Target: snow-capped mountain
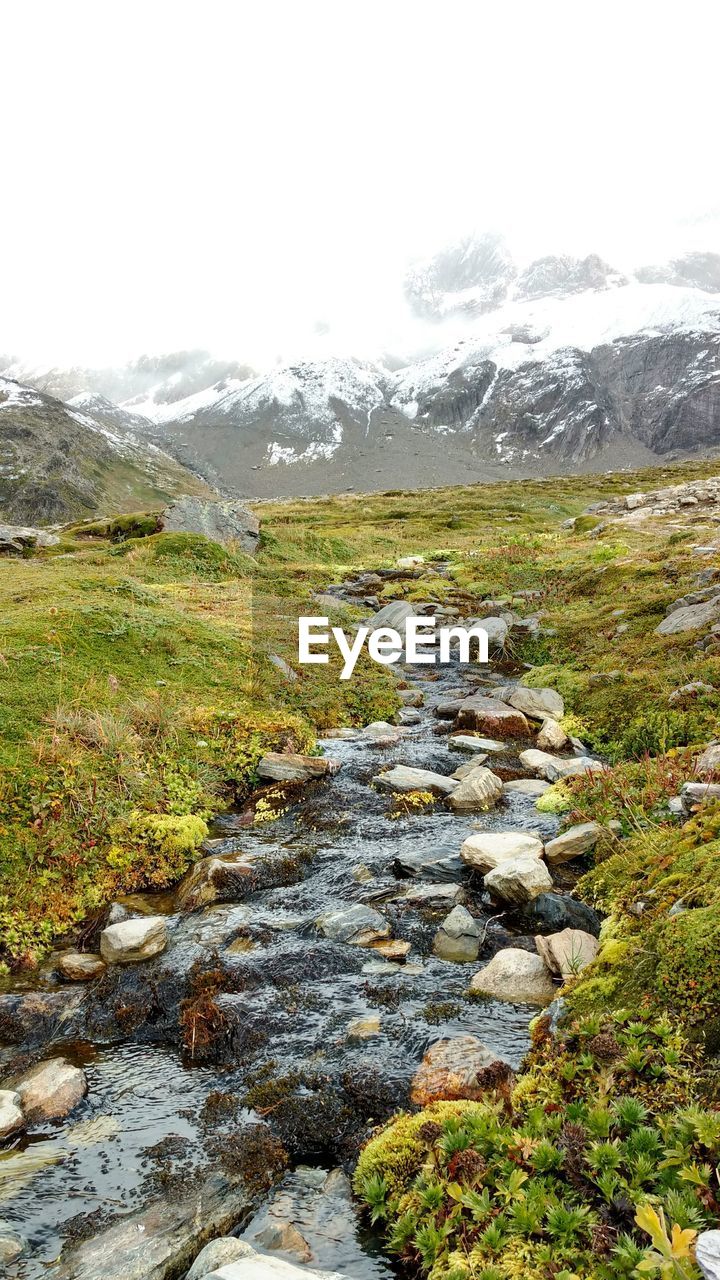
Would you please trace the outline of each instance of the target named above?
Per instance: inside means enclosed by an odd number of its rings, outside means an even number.
[[[62,522],[104,512],[108,514],[162,505],[175,494],[207,492],[207,486],[155,445],[144,441],[129,431],[128,416],[111,404],[112,413],[89,414],[87,399],[79,396],[80,404],[67,405],[26,385],[0,376],[0,521],[23,524]]]

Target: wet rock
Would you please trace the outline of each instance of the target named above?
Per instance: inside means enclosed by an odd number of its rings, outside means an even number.
[[[537,858],[542,857],[543,845],[541,840],[529,833],[522,831],[505,831],[503,832],[481,832],[468,837],[461,846],[460,855],[463,861],[472,868],[484,874],[488,873],[507,860],[527,855]]]
[[[202,1280],[211,1273],[230,1263],[249,1256],[254,1256],[255,1252],[249,1244],[234,1237],[228,1236],[218,1238],[212,1241],[201,1250],[187,1274],[186,1280]]]
[[[322,1187],[322,1193],[325,1195],[343,1199],[352,1200],[352,1186],[350,1180],[341,1168],[337,1167],[329,1172],[323,1182]]]
[[[503,792],[506,796],[510,796],[518,794],[533,798],[537,798],[543,794],[550,788],[551,784],[546,781],[538,779],[515,779],[507,782],[503,784]]]
[[[465,892],[461,885],[453,884],[418,884],[410,887],[405,894],[403,900],[406,904],[420,908],[441,909],[464,902],[466,898]]]
[[[386,960],[398,963],[403,963],[412,948],[410,942],[400,939],[388,939],[372,943],[371,946],[374,951]]]
[[[70,1025],[83,1006],[86,996],[85,990],[65,987],[56,991],[37,991],[15,994],[0,995],[0,1020],[2,1024],[2,1039],[8,1043],[23,1043],[29,1045],[44,1044],[61,1034],[61,1030]]]
[[[365,947],[390,936],[390,927],[384,917],[374,909],[363,904],[356,903],[341,907],[326,913],[318,919],[317,926],[326,937],[335,942]]]
[[[140,962],[151,958],[163,952],[167,944],[166,920],[162,915],[130,919],[110,926],[101,932],[100,941],[101,956],[107,964],[127,964]]]
[[[364,864],[358,864],[351,869],[352,879],[357,883],[366,883],[374,879],[373,871]]]
[[[247,887],[248,878],[253,874],[255,867],[253,860],[246,857],[230,855],[226,857],[209,857],[202,859],[191,868],[178,888],[176,902],[177,909],[182,912],[192,912],[217,902],[232,901],[242,896]]]
[[[706,601],[679,608],[668,614],[655,629],[655,635],[671,635],[708,626],[720,617],[720,593]]]
[[[489,769],[480,766],[458,783],[447,801],[455,812],[466,813],[484,812],[493,807],[502,796],[503,782]]]
[[[19,1094],[13,1090],[0,1089],[0,1141],[5,1139],[24,1126],[24,1116],[21,1107]]]
[[[555,719],[548,718],[543,721],[537,740],[537,745],[541,750],[558,751],[566,747],[569,741],[568,735]]]
[[[254,1237],[262,1249],[281,1252],[295,1262],[304,1263],[310,1261],[313,1255],[309,1245],[293,1223],[269,1224]]]
[[[528,737],[530,733],[528,721],[520,710],[511,707],[497,699],[479,694],[475,694],[462,701],[457,713],[457,725],[459,729],[470,728],[492,737]]]
[[[505,903],[521,905],[531,900],[552,888],[552,879],[544,862],[531,855],[526,854],[503,862],[485,876],[485,887],[495,899]]]
[[[241,549],[251,555],[257,548],[260,526],[257,517],[244,505],[236,500],[230,501],[208,500],[192,496],[182,496],[165,509],[161,517],[164,532],[174,532],[202,534],[210,540],[221,544],[238,543]]]
[[[417,708],[422,706],[424,702],[424,696],[421,690],[413,689],[398,689],[398,695],[404,706],[412,708]]]
[[[362,731],[362,737],[370,740],[373,746],[380,748],[397,746],[403,737],[400,728],[387,722],[378,721],[366,726]]]
[[[475,736],[457,734],[452,736],[448,740],[448,746],[451,750],[460,751],[471,754],[482,753],[485,759],[488,753],[483,744],[488,740]]]
[[[463,1035],[438,1041],[428,1049],[413,1079],[411,1087],[411,1100],[416,1105],[425,1106],[435,1101],[461,1099],[480,1100],[488,1089],[478,1081],[478,1074],[491,1066],[502,1063],[502,1059],[473,1035]]]
[[[695,772],[701,776],[707,777],[716,774],[720,775],[720,742],[714,741],[709,744],[698,758],[695,764]]]
[[[508,699],[509,706],[516,708],[530,718],[543,721],[550,718],[556,721],[562,718],[564,714],[564,700],[558,692],[550,688],[531,688],[523,686],[517,686]]]
[[[61,975],[70,981],[89,981],[102,975],[106,966],[100,955],[89,953],[66,952],[60,957],[57,966]]]
[[[380,790],[401,793],[418,790],[429,791],[443,795],[449,795],[458,785],[457,781],[450,777],[427,770],[414,768],[403,765],[398,765],[384,773],[378,775],[372,780]]]
[[[593,908],[568,895],[548,892],[540,895],[522,910],[522,919],[530,928],[552,932],[558,932],[566,928],[582,929],[598,937],[600,930],[600,918]]]
[[[454,719],[462,708],[464,701],[464,697],[459,696],[455,697],[445,698],[437,703],[434,709],[436,716],[440,719]]]
[[[600,824],[596,822],[587,822],[570,827],[560,835],[546,844],[545,849],[545,855],[547,862],[551,865],[559,865],[592,850],[603,834],[607,835],[607,830]]]
[[[349,1280],[348,1276],[344,1273],[322,1271],[302,1265],[297,1265],[282,1258],[255,1253],[252,1257],[246,1257],[222,1267],[219,1271],[211,1273],[206,1280],[318,1280]]]
[[[544,960],[551,973],[565,979],[575,975],[594,960],[599,950],[599,943],[594,936],[582,930],[566,928],[560,932],[545,936],[539,935],[534,939],[539,954]]]
[[[696,1239],[695,1248],[696,1261],[705,1280],[720,1280],[720,1230],[710,1230],[701,1232]]]
[[[272,781],[294,783],[306,782],[325,777],[329,773],[333,772],[341,766],[336,762],[324,757],[314,757],[288,753],[266,753],[258,763],[256,772],[259,778]]]
[[[24,1075],[15,1085],[23,1112],[30,1122],[63,1117],[71,1112],[85,1096],[88,1087],[84,1072],[61,1057],[55,1057],[39,1064]]]
[[[473,962],[477,959],[483,929],[463,905],[458,905],[448,914],[435,935],[433,942],[433,953],[443,960],[459,963]]]
[[[442,882],[455,879],[463,872],[464,866],[459,856],[454,853],[439,853],[423,850],[402,851],[396,855],[395,862],[400,871],[411,876],[418,876],[424,879]]]
[[[402,727],[408,727],[416,725],[421,722],[422,718],[418,710],[408,707],[404,707],[397,713],[397,722]]]
[[[543,1006],[553,1001],[555,990],[550,972],[542,956],[520,949],[511,947],[498,952],[493,959],[472,977],[469,992],[515,1003],[534,1004]]]
[[[372,1038],[380,1034],[381,1025],[379,1016],[375,1015],[368,1016],[354,1019],[348,1024],[347,1033],[348,1040],[363,1040]]]
[[[13,1234],[7,1233],[4,1230],[0,1232],[0,1264],[9,1265],[18,1259],[23,1253],[25,1249],[25,1241],[20,1237]]]

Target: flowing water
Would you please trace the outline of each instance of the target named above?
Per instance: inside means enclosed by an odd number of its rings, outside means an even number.
[[[145,964],[117,968],[97,984],[60,984],[49,968],[34,981],[34,990],[4,997],[13,1013],[16,1043],[0,1051],[0,1067],[6,1075],[31,1060],[61,1051],[86,1068],[88,1096],[65,1120],[37,1126],[7,1148],[0,1160],[0,1227],[26,1239],[26,1251],[7,1271],[19,1280],[55,1275],[59,1255],[163,1195],[172,1200],[185,1196],[226,1153],[223,1143],[273,1119],[273,1107],[238,1106],[250,1083],[298,1072],[298,1097],[307,1096],[307,1123],[298,1127],[292,1152],[296,1167],[281,1186],[286,1210],[312,1245],[314,1265],[342,1269],[362,1280],[391,1274],[375,1240],[363,1234],[349,1205],[319,1200],[323,1171],[343,1162],[350,1169],[358,1140],[343,1102],[354,1097],[366,1123],[407,1103],[410,1080],[428,1046],[440,1038],[471,1032],[516,1067],[525,1053],[531,1009],[502,1002],[469,1002],[464,995],[475,966],[444,962],[432,956],[432,938],[444,914],[410,908],[402,899],[410,881],[397,862],[408,855],[435,860],[416,880],[463,880],[471,912],[488,923],[480,960],[532,930],[492,909],[458,857],[461,841],[475,828],[532,830],[548,838],[556,830],[556,818],[538,813],[532,798],[514,794],[485,816],[456,816],[440,802],[428,813],[396,818],[390,798],[369,785],[379,770],[398,762],[449,774],[468,758],[449,748],[432,708],[465,679],[457,668],[443,669],[437,679],[408,675],[426,697],[419,724],[404,730],[400,745],[380,749],[363,735],[323,742],[325,752],[342,763],[336,775],[306,788],[297,803],[276,822],[240,829],[236,814],[219,819],[214,833],[224,851],[241,850],[297,868],[288,882],[184,916],[170,894],[133,901],[134,908],[166,915],[170,939],[166,953]],[[178,993],[187,992],[189,976],[220,965],[226,978],[220,999],[226,1047],[218,1062],[192,1060],[179,1048]],[[321,913],[356,901],[379,908],[397,937],[413,944],[406,965],[388,964],[371,950],[329,941],[315,927]],[[247,1211],[232,1226],[252,1239],[278,1208],[271,1199],[248,1224]],[[308,1082],[310,1077],[343,1083],[335,1113]],[[522,742],[486,762],[512,772]],[[353,1037],[349,1024],[364,1018],[380,1019],[373,1035]],[[87,1270],[57,1273],[85,1277]]]

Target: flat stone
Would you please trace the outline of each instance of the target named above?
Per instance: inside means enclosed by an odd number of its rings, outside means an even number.
[[[62,976],[71,981],[89,981],[102,975],[105,971],[106,966],[100,955],[88,953],[67,952],[60,956],[57,967]]]
[[[325,777],[329,773],[339,768],[339,763],[324,757],[313,757],[289,753],[266,753],[258,763],[256,771],[259,778],[266,780],[282,782],[306,782]],[[391,732],[396,732],[391,726]]]
[[[544,862],[538,858],[526,854],[503,862],[485,876],[484,885],[494,898],[506,903],[521,905],[529,901],[552,888],[552,879]]]
[[[454,853],[440,853],[423,850],[408,850],[397,852],[395,860],[401,871],[409,875],[440,882],[457,879],[464,872],[464,866],[458,854]]]
[[[326,937],[335,942],[364,947],[388,937],[390,933],[390,926],[383,916],[373,908],[359,903],[340,907],[321,916],[317,922],[317,926]]]
[[[378,775],[372,780],[380,790],[393,792],[428,791],[448,796],[458,785],[457,781],[450,777],[427,770],[414,768],[403,765],[398,765],[384,773]]]
[[[458,905],[448,915],[442,923],[433,940],[433,953],[443,960],[459,963],[474,962],[478,956],[480,940],[483,930],[479,923],[462,905]]]
[[[460,855],[463,861],[475,870],[485,874],[491,871],[503,862],[524,855],[528,855],[538,858],[542,857],[543,845],[541,840],[529,833],[522,831],[505,831],[501,832],[482,832],[469,836],[461,845]]]
[[[452,750],[460,751],[471,754],[482,753],[487,756],[487,751],[482,744],[488,740],[482,738],[466,735],[455,735],[448,738],[448,747]]]
[[[441,909],[464,902],[467,894],[461,885],[448,883],[449,884],[420,884],[411,886],[404,895],[403,901],[409,905],[431,909]]]
[[[3,1140],[24,1126],[24,1116],[21,1107],[20,1095],[13,1090],[0,1089],[0,1140]]]
[[[486,753],[482,753],[472,757],[453,771],[452,777],[457,780],[461,781],[470,776],[477,769],[484,764],[488,757]]]
[[[355,1040],[363,1040],[376,1037],[380,1033],[381,1025],[380,1017],[376,1015],[368,1015],[370,1016],[353,1019],[348,1025],[347,1034],[348,1039]]]
[[[486,1087],[478,1082],[478,1073],[503,1060],[474,1035],[463,1035],[438,1041],[429,1048],[416,1072],[411,1085],[411,1101],[417,1106],[426,1106],[435,1101],[461,1099],[480,1100],[486,1092]]]
[[[543,959],[552,973],[565,979],[574,976],[594,960],[599,950],[599,943],[594,936],[582,930],[566,928],[560,932],[544,936],[540,935],[536,936],[535,943],[539,954]]]
[[[500,737],[504,735],[513,738],[530,736],[530,728],[527,720],[522,712],[509,706],[495,698],[477,694],[463,700],[457,713],[457,727],[461,729],[465,728],[476,729],[492,737]]]
[[[544,1006],[552,1001],[556,992],[549,969],[541,956],[518,948],[506,948],[495,955],[492,960],[474,975],[470,984],[470,992],[510,1002]]]
[[[540,750],[558,751],[564,749],[569,741],[568,735],[555,719],[549,718],[543,721],[537,739],[537,745]]]
[[[375,942],[371,944],[371,948],[386,960],[403,964],[413,945],[408,941],[400,939],[388,939]]]
[[[551,786],[549,782],[539,779],[517,779],[503,783],[503,793],[508,796],[519,795],[536,798],[544,794]]]
[[[447,801],[455,812],[466,813],[483,812],[493,807],[502,795],[502,781],[490,770],[480,766],[460,782],[455,784],[455,788]]]
[[[523,686],[517,686],[508,698],[509,705],[516,708],[530,718],[543,721],[549,717],[556,721],[562,718],[564,714],[564,700],[558,692],[550,688],[531,688]]]
[[[554,839],[548,842],[545,847],[545,855],[547,862],[551,865],[558,865],[568,861],[592,850],[602,835],[607,833],[606,829],[600,824],[595,821],[575,825],[569,828]]]
[[[679,608],[667,615],[655,629],[656,635],[671,635],[708,626],[720,617],[720,593],[707,601]]]
[[[15,1086],[22,1109],[30,1122],[63,1117],[75,1108],[87,1092],[87,1082],[84,1072],[61,1057],[55,1057],[39,1064],[24,1075]]]
[[[187,1274],[186,1280],[202,1280],[212,1272],[217,1270],[227,1264],[249,1256],[255,1256],[255,1252],[249,1244],[234,1237],[228,1236],[215,1239],[205,1246],[198,1255]]]
[[[132,918],[110,926],[103,930],[100,937],[100,947],[103,960],[108,964],[126,964],[140,962],[151,958],[163,952],[167,944],[166,920],[162,916]]]

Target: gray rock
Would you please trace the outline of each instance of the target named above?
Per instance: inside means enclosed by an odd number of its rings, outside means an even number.
[[[400,726],[406,727],[415,725],[421,722],[422,717],[419,711],[413,708],[402,707],[397,715],[397,721]]]
[[[493,959],[473,976],[469,988],[471,993],[511,1002],[544,1006],[553,1000],[555,989],[550,972],[541,956],[518,948],[506,948],[497,953]]]
[[[166,919],[160,916],[129,919],[110,926],[101,932],[100,949],[103,960],[108,964],[124,964],[135,963],[149,959],[161,953],[167,945]]]
[[[537,745],[540,750],[559,751],[566,747],[569,741],[568,735],[556,720],[549,718],[543,721],[537,739]]]
[[[486,753],[480,753],[468,760],[453,771],[452,777],[458,781],[462,781],[467,778],[476,771],[479,767],[483,766],[488,757]]]
[[[494,806],[502,795],[503,789],[502,781],[489,769],[480,766],[456,784],[447,801],[455,812],[466,813],[483,812]]]
[[[411,906],[434,910],[443,909],[464,902],[467,896],[461,885],[448,883],[413,884],[403,896],[403,902]]]
[[[546,844],[545,849],[545,857],[550,865],[557,865],[573,859],[593,849],[602,835],[607,833],[600,823],[588,822],[570,827],[560,835]]]
[[[695,762],[695,772],[702,776],[712,776],[716,774],[720,775],[720,742],[714,741],[709,744]]]
[[[412,606],[403,601],[395,601],[384,606],[372,616],[368,623],[371,633],[381,628],[388,628],[398,631],[402,637],[405,632],[407,621],[410,617],[416,616]]]
[[[215,1239],[205,1246],[198,1255],[187,1274],[186,1280],[202,1280],[211,1273],[226,1265],[242,1258],[255,1256],[255,1252],[249,1244],[234,1237],[228,1236]]]
[[[675,610],[664,618],[656,628],[655,633],[659,635],[671,635],[701,628],[707,626],[720,618],[720,593],[708,601],[683,607]]]
[[[696,1260],[705,1280],[720,1280],[720,1230],[701,1231],[696,1240],[695,1247]]]
[[[24,1126],[24,1118],[19,1094],[13,1090],[0,1089],[0,1142]]]
[[[87,1082],[84,1072],[61,1057],[55,1057],[39,1064],[24,1075],[15,1086],[20,1099],[20,1105],[28,1120],[33,1121],[64,1117],[77,1106],[87,1092]]]
[[[507,622],[499,616],[490,616],[488,617],[471,619],[466,625],[468,629],[475,627],[479,627],[486,631],[488,638],[488,648],[490,652],[500,652],[505,648],[509,630]]]
[[[289,753],[273,753],[265,754],[258,763],[256,772],[259,778],[272,781],[295,783],[305,782],[324,777],[339,768],[339,764],[324,757],[314,757]]]
[[[417,876],[425,880],[444,882],[456,879],[465,870],[464,865],[458,855],[454,853],[438,853],[421,850],[409,850],[398,852],[395,860],[400,871],[411,876]]]
[[[259,537],[259,520],[245,505],[237,501],[208,500],[191,496],[185,496],[179,498],[167,507],[161,517],[164,532],[175,532],[201,534],[211,541],[222,544],[237,543],[243,551],[252,554],[256,550]]]
[[[424,701],[424,696],[421,690],[407,688],[398,690],[398,695],[404,706],[412,708],[417,708],[422,706]]]
[[[472,835],[463,842],[460,853],[462,860],[474,870],[486,874],[507,860],[527,855],[537,858],[542,857],[543,845],[540,839],[527,832],[521,831],[505,831],[501,832],[483,832]]]
[[[459,784],[456,779],[427,770],[414,768],[402,765],[398,765],[384,773],[377,775],[373,780],[374,784],[381,790],[390,792],[429,791],[443,795],[450,795]]]
[[[700,695],[704,693],[710,693],[714,691],[714,686],[703,681],[697,680],[685,684],[672,691],[667,699],[670,706],[682,706],[689,705]]]
[[[576,975],[596,958],[599,950],[599,943],[593,935],[581,930],[567,928],[559,932],[545,936],[539,935],[535,937],[535,943],[539,954],[544,960],[551,973],[565,979]]]
[[[485,740],[479,737],[464,735],[454,735],[448,738],[448,745],[449,749],[470,754],[477,754],[482,753],[485,759],[488,753],[482,744]]]
[[[522,905],[552,888],[552,879],[543,861],[531,855],[525,854],[503,862],[485,876],[485,887],[495,899],[510,904]]]
[[[685,782],[681,788],[681,799],[686,812],[694,805],[709,801],[720,799],[720,784],[692,782]]]
[[[24,526],[16,526],[5,524],[0,524],[0,554],[19,554],[37,547],[43,548],[58,545],[60,541],[59,536],[39,528]]]
[[[463,963],[475,961],[478,955],[482,928],[464,906],[458,905],[448,915],[442,923],[433,940],[433,951],[439,958],[456,963]]]
[[[270,653],[268,656],[270,662],[283,676],[288,682],[293,683],[299,679],[298,674],[287,662],[282,656]]]
[[[601,762],[587,756],[578,756],[567,758],[561,758],[533,748],[520,753],[519,758],[521,764],[549,782],[554,782],[566,777],[579,775],[588,772],[604,771],[608,767]]]
[[[539,779],[515,779],[507,782],[503,784],[503,793],[508,796],[519,795],[530,797],[535,799],[544,794],[551,786],[549,782]]]
[[[346,1273],[329,1272],[311,1269],[304,1265],[298,1265],[283,1258],[261,1254],[254,1252],[252,1256],[248,1256],[227,1264],[207,1276],[206,1280],[315,1280],[318,1276],[324,1280],[350,1280]]]
[[[549,688],[530,688],[523,686],[517,686],[508,699],[509,705],[516,708],[532,719],[543,720],[550,718],[557,721],[564,715],[564,702],[560,694]]]
[[[382,915],[374,909],[363,904],[356,903],[346,905],[325,913],[317,921],[317,926],[326,937],[335,942],[358,946],[370,946],[373,942],[388,938],[390,934],[390,926]]]

